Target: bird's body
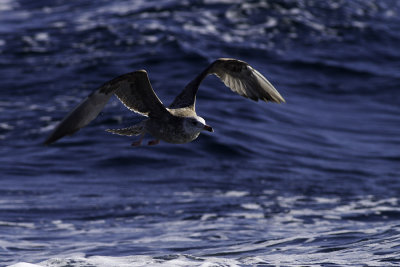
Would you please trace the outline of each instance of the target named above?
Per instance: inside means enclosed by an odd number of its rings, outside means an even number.
[[[204,119],[197,115],[195,109],[196,94],[202,80],[209,74],[215,74],[233,91],[243,96],[256,101],[261,100],[280,103],[285,101],[278,92],[267,79],[245,62],[239,60],[222,58],[215,61],[186,86],[184,90],[179,94],[168,108],[164,106],[153,91],[146,71],[140,70],[120,76],[106,83],[91,94],[64,118],[46,140],[44,144],[50,144],[66,135],[71,135],[86,125],[98,115],[113,94],[130,110],[148,117],[148,118],[133,126],[121,129],[108,129],[107,131],[116,134],[129,136],[140,135],[140,140],[131,144],[136,146],[141,144],[143,136],[147,133],[153,136],[155,140],[150,141],[148,145],[155,145],[161,140],[175,144],[180,144],[190,142],[196,139],[203,130],[213,132],[212,128],[206,124]]]
[[[151,118],[146,121],[146,128],[148,133],[158,139],[160,139],[170,143],[176,144],[180,144],[190,142],[197,138],[200,133],[200,131],[185,129],[185,123],[188,118],[192,118],[194,123],[201,123],[201,120],[193,110],[188,108],[179,108],[177,109],[166,109],[173,115],[167,120],[163,120],[163,121],[151,119]],[[203,129],[205,125],[204,119],[203,123],[200,128]]]
[[[185,124],[189,123],[201,123],[205,124],[204,120],[195,113],[192,109],[186,108],[178,108],[176,109],[166,109],[173,115],[162,119],[156,118],[148,118],[137,124],[127,128],[121,129],[108,129],[105,131],[121,135],[143,135],[147,132],[157,140],[162,140],[168,142],[168,143],[179,144],[190,142],[196,139],[200,133],[196,128],[192,131],[189,129],[185,129]],[[201,124],[199,128],[203,129],[205,125]],[[139,145],[140,143],[135,142],[134,145]],[[212,131],[211,126],[207,131]]]

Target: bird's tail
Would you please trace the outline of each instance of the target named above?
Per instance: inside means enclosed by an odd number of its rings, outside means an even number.
[[[133,136],[133,135],[137,136],[144,133],[145,130],[144,127],[143,123],[140,123],[126,128],[116,129],[106,129],[106,131],[111,133],[120,135],[129,136]]]

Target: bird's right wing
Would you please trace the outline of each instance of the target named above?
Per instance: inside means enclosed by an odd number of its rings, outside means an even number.
[[[221,81],[234,92],[244,97],[249,98],[255,101],[262,100],[266,102],[274,102],[278,103],[285,102],[284,98],[279,93],[269,81],[260,73],[244,61],[228,58],[220,58],[211,64],[185,87],[183,91],[177,96],[169,107],[174,108],[190,107],[190,108],[194,109],[197,91],[198,91],[200,84],[208,75],[213,74],[220,78]]]
[[[44,144],[48,145],[67,135],[71,135],[91,122],[99,114],[114,93],[126,107],[133,111],[149,117],[157,117],[168,116],[170,114],[156,95],[150,84],[146,71],[140,70],[120,76],[104,84],[98,89],[92,93],[86,98],[62,120],[46,140]]]

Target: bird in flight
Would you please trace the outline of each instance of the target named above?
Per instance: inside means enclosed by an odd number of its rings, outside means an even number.
[[[132,136],[140,136],[139,140],[132,143],[132,146],[140,146],[146,132],[155,138],[147,143],[154,146],[161,140],[169,143],[178,144],[187,143],[196,139],[202,131],[213,132],[213,128],[207,124],[203,118],[197,115],[195,109],[196,95],[201,82],[210,74],[216,75],[228,87],[234,92],[242,96],[256,101],[260,100],[280,103],[285,101],[284,99],[269,81],[261,74],[244,61],[228,58],[221,58],[216,60],[191,81],[175,99],[169,107],[164,106],[153,90],[146,71],[140,70],[122,75],[107,82],[88,96],[62,120],[43,143],[48,145],[67,135],[71,135],[88,124],[96,118],[113,94],[130,110],[148,118],[130,127],[119,129],[107,129],[106,131],[119,135]]]

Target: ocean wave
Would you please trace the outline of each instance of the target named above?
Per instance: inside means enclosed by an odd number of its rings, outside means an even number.
[[[368,22],[373,19],[383,17],[387,20],[395,20],[395,16],[391,15],[399,12],[400,8],[396,1],[387,5],[375,0],[365,1],[339,2],[335,1],[292,1],[276,2],[254,1],[243,3],[225,1],[217,3],[213,2],[197,3],[193,5],[184,2],[180,4],[165,2],[155,8],[151,3],[132,1],[108,4],[104,3],[93,9],[93,7],[73,10],[69,17],[70,21],[61,23],[53,16],[65,10],[49,9],[42,8],[42,12],[51,15],[51,23],[56,23],[62,31],[44,32],[36,31],[33,36],[24,36],[23,40],[30,50],[38,52],[51,48],[38,46],[38,42],[43,44],[49,41],[49,36],[58,39],[64,38],[62,32],[67,31],[75,34],[86,33],[80,45],[88,46],[98,50],[97,44],[101,39],[104,44],[112,41],[116,45],[134,45],[153,44],[160,41],[167,40],[166,36],[184,39],[192,44],[196,43],[206,49],[217,42],[229,47],[241,46],[261,49],[273,53],[277,50],[289,49],[297,43],[321,42],[325,41],[344,42],[356,35],[364,39],[374,31],[381,31],[381,26]]]
[[[366,266],[398,266],[399,226],[399,118],[398,25],[399,1],[358,0],[350,1],[256,1],[216,0],[194,1],[99,1],[59,2],[18,0],[14,3],[0,0],[0,62],[2,86],[0,104],[0,205],[0,258],[6,264],[58,266],[155,265],[227,266],[232,265],[359,265],[361,258]],[[193,142],[181,145],[161,143],[155,147],[130,147],[136,139],[107,134],[103,129],[125,127],[144,119],[128,110],[114,97],[95,121],[74,135],[47,147],[42,145],[46,136],[63,117],[88,94],[113,77],[138,69],[146,69],[157,94],[167,106],[186,84],[215,59],[224,56],[245,60],[266,76],[288,102],[281,105],[249,101],[232,93],[216,78],[207,78],[201,85],[197,100],[197,112],[215,129],[215,133],[205,133]]]

